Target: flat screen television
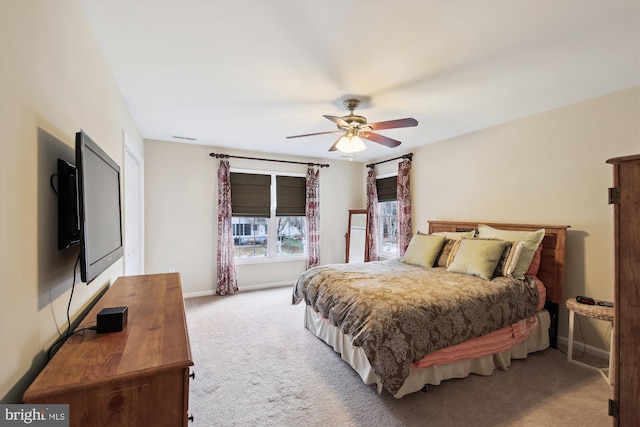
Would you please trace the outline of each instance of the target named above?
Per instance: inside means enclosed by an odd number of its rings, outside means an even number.
[[[83,130],[76,134],[76,163],[74,171],[71,165],[58,164],[59,200],[59,233],[65,233],[59,236],[59,246],[69,247],[77,242],[80,246],[80,273],[82,281],[88,283],[123,256],[123,246],[121,213],[120,168],[117,163],[102,150]],[[73,180],[68,175],[75,171],[75,181],[77,198],[73,196]],[[77,224],[77,230],[73,230],[73,224]],[[75,200],[76,208],[70,206]]]

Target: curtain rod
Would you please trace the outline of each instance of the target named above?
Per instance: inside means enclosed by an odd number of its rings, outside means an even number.
[[[300,164],[310,166],[329,167],[329,164],[324,164],[308,162],[303,162],[283,160],[251,157],[230,155],[217,153],[210,153],[209,156],[217,158],[233,158],[253,160],[266,161],[283,163],[296,164]]]
[[[381,161],[379,162],[368,164],[365,167],[372,168],[376,165],[387,162],[400,159],[407,159],[412,160],[413,153],[408,153],[408,154],[390,159]]]

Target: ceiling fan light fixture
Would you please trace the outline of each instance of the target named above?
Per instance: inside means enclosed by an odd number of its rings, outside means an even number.
[[[350,154],[365,150],[367,148],[361,138],[391,148],[399,146],[401,142],[387,137],[377,133],[374,131],[389,129],[418,126],[417,120],[410,118],[398,119],[372,123],[369,123],[365,117],[354,114],[354,109],[359,105],[360,101],[354,98],[350,98],[343,102],[344,106],[349,110],[349,114],[343,117],[328,115],[322,116],[337,125],[338,130],[290,136],[286,138],[295,138],[334,133],[345,133],[330,147],[329,151],[332,152],[337,150],[343,153]]]
[[[366,145],[364,143],[361,138],[356,135],[346,135],[342,136],[336,145],[336,149],[341,152],[346,153],[354,153],[362,151],[366,149]]]

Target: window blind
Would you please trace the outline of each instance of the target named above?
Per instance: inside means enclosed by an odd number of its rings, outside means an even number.
[[[397,200],[397,176],[390,176],[392,177],[377,179],[376,182],[376,186],[378,198],[379,202],[393,201]]]
[[[305,216],[306,194],[306,177],[280,176],[276,176],[276,191],[277,197],[276,216]]]
[[[230,172],[231,195],[232,215],[242,217],[260,217],[269,218],[271,202],[270,196],[271,175],[239,173]]]

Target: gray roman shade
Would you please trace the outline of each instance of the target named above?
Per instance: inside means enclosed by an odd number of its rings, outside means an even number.
[[[376,186],[378,198],[379,202],[393,201],[397,201],[397,176],[391,176],[391,177],[379,179],[376,180]]]
[[[239,173],[230,172],[231,194],[232,216],[245,217],[270,217],[271,175]]]
[[[306,177],[276,176],[277,205],[276,210],[276,216],[305,216],[306,194]]]

